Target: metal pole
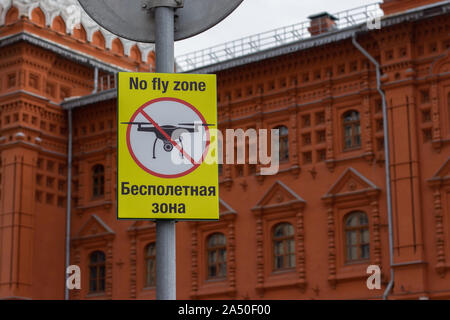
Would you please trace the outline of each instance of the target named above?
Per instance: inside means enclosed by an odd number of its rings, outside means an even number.
[[[69,290],[67,284],[67,280],[68,276],[67,274],[67,270],[70,264],[70,241],[71,219],[71,192],[72,170],[72,110],[70,107],[68,110],[68,145],[67,168],[67,193],[66,216],[66,230],[65,253],[65,281],[64,283],[65,287],[64,296],[65,300],[69,300]]]
[[[381,79],[380,64],[357,42],[355,33],[352,38],[352,41],[356,48],[374,64],[376,69],[377,89],[381,97],[383,118],[384,140],[385,162],[386,188],[387,203],[388,223],[389,252],[390,262],[390,280],[383,295],[383,300],[387,300],[388,295],[393,287],[395,278],[394,269],[394,247],[393,224],[392,201],[391,189],[390,158],[389,136],[388,117],[386,99],[385,93],[381,88]]]
[[[175,220],[156,220],[156,300],[176,300],[176,251]],[[156,63],[156,72],[161,73],[174,73],[174,9],[169,7],[155,7],[155,41]]]
[[[99,72],[98,67],[95,67],[94,72],[94,88],[93,93],[97,93],[98,91],[98,76]]]

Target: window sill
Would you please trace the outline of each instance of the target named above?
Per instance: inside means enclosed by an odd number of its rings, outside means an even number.
[[[278,277],[272,275],[266,278],[264,283],[256,288],[256,289],[262,297],[265,291],[273,289],[288,288],[296,288],[300,290],[304,290],[306,286],[306,282],[303,280],[299,280],[296,272],[290,272],[288,273],[283,273],[284,277]]]
[[[216,281],[212,281],[210,280],[206,283],[200,286],[196,292],[191,292],[191,297],[194,298],[199,297],[199,298],[207,296],[221,296],[234,297],[236,294],[236,290],[229,285],[226,279]]]
[[[271,276],[274,275],[272,276],[283,275],[293,273],[295,272],[295,267],[291,268],[287,268],[275,270],[272,270],[271,275]]]
[[[350,263],[348,263],[344,265],[337,270],[336,276],[336,280],[354,280],[368,277],[367,271],[367,267],[371,264],[371,262],[367,260],[363,260],[365,261],[357,261]]]
[[[344,153],[357,151],[362,149],[362,146],[356,146],[358,147],[345,148],[341,151]]]
[[[135,297],[136,300],[155,300],[156,298],[156,288],[155,286],[153,287],[138,287],[136,288]]]
[[[226,277],[221,277],[223,278],[215,278],[207,279],[205,280],[205,284],[212,284],[221,283],[225,283],[227,279]]]
[[[290,269],[277,270],[273,271],[268,275],[266,277],[262,286],[256,289],[264,291],[268,289],[287,288],[291,287],[292,288],[296,288],[303,289],[305,286],[305,282],[298,279],[298,275],[295,268],[288,268]]]
[[[142,290],[145,291],[154,291],[156,290],[156,286],[146,286],[145,288],[144,286]]]
[[[100,292],[98,293],[88,293],[86,296],[86,298],[90,298],[94,299],[105,298],[107,297],[105,292]]]
[[[345,262],[343,266],[345,269],[345,267],[349,267],[363,265],[367,265],[371,262],[370,261],[369,259],[360,259],[362,260],[349,261]]]

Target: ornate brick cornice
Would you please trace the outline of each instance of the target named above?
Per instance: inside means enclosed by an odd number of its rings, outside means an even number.
[[[118,38],[122,43],[125,55],[129,56],[133,46],[137,45],[141,52],[142,56],[142,61],[147,62],[148,55],[155,47],[151,44],[139,43],[118,37],[101,27],[86,14],[79,4],[77,0],[0,0],[0,26],[4,25],[6,21],[6,15],[12,7],[17,8],[19,17],[25,17],[31,20],[33,12],[36,8],[40,9],[44,16],[44,23],[45,27],[51,27],[54,21],[59,17],[64,21],[66,34],[72,34],[74,30],[82,26],[86,32],[87,42],[92,42],[96,32],[100,32],[105,40],[105,45],[107,49],[111,49],[114,40]]]

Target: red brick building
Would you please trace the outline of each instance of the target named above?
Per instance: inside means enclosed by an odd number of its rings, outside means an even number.
[[[188,72],[217,73],[219,129],[282,128],[281,170],[274,176],[259,175],[260,165],[223,165],[220,175],[221,219],[216,222],[177,222],[177,299],[358,299],[381,298],[394,269],[395,279],[389,299],[450,298],[450,72],[449,1],[417,0],[385,0],[381,6],[384,11],[380,29],[370,29],[365,22],[339,27],[342,17],[323,14],[312,16],[308,37],[192,69]],[[64,299],[65,282],[66,204],[70,200],[70,263],[81,266],[82,290],[71,290],[70,299],[154,299],[155,228],[152,222],[117,221],[116,216],[116,96],[114,74],[119,71],[152,71],[154,58],[151,47],[119,39],[99,28],[83,15],[82,28],[69,28],[71,0],[55,7],[50,1],[0,1],[0,274],[0,298]],[[390,266],[383,133],[382,97],[377,90],[376,67],[356,48],[353,38],[380,64],[381,88],[385,94],[388,114],[392,196],[394,264]],[[369,290],[366,285],[368,265],[380,265],[382,272],[382,290]],[[70,199],[67,194],[68,166],[72,172]]]

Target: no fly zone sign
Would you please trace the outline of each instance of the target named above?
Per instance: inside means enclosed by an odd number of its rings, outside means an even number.
[[[215,220],[219,218],[217,147],[216,132],[217,127],[216,82],[215,75],[167,74],[156,73],[119,73],[118,80],[118,191],[118,219],[165,219],[188,220]]]

